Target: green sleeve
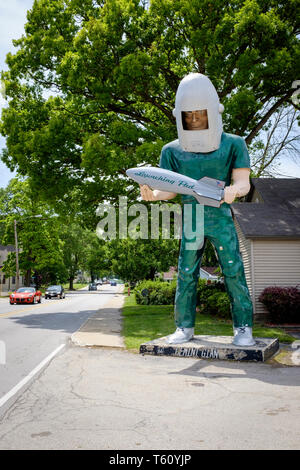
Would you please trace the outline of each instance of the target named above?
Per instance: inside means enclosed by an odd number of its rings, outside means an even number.
[[[234,144],[234,152],[233,150],[234,157],[233,164],[233,168],[250,168],[250,160],[248,150],[245,142],[243,138],[238,136],[237,135]]]
[[[170,148],[166,146],[164,146],[161,152],[159,167],[165,169],[172,171],[177,171],[176,167],[176,163],[174,157],[174,156]]]

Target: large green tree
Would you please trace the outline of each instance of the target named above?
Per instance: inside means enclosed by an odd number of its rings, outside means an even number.
[[[60,237],[63,243],[63,262],[68,274],[69,288],[73,290],[73,283],[79,271],[83,271],[88,270],[94,272],[99,265],[100,262],[99,257],[99,252],[100,250],[96,239],[96,235],[88,229],[84,228],[74,221],[62,226],[60,232]]]
[[[121,240],[117,239],[106,243],[107,252],[111,265],[111,271],[125,281],[134,282],[144,279],[154,279],[156,274],[168,271],[171,266],[177,266],[178,250],[178,240],[166,240],[138,239],[134,240],[129,238]]]
[[[56,210],[66,211],[75,204],[87,223],[93,223],[93,210],[102,199],[116,201],[118,194],[129,194],[135,200],[137,193],[137,185],[129,190],[124,170],[143,162],[157,164],[162,145],[176,137],[175,121],[172,115],[175,93],[180,80],[185,74],[194,71],[206,74],[211,78],[225,107],[223,118],[225,130],[245,137],[247,143],[251,144],[276,110],[292,104],[293,82],[299,78],[299,21],[297,0],[214,0],[153,0],[147,3],[136,0],[36,0],[28,13],[24,36],[14,42],[18,52],[7,56],[9,71],[2,74],[9,106],[3,110],[1,132],[7,138],[7,147],[1,159],[12,169],[17,169],[22,175],[30,175],[31,184],[40,190],[42,196],[56,203]]]
[[[88,232],[86,237],[85,252],[85,260],[83,268],[90,274],[91,281],[106,276],[110,273],[112,268],[108,251],[105,241],[99,239],[94,231]]]
[[[39,200],[36,193],[31,190],[28,180],[23,181],[13,178],[7,187],[0,192],[0,225],[1,243],[6,244],[15,244],[15,240],[14,225],[16,224],[16,230],[19,248],[19,263],[20,271],[25,277],[26,286],[30,284],[32,276],[36,275],[36,280],[38,284],[53,280],[63,280],[65,275],[65,271],[62,260],[62,243],[59,236],[60,226],[60,221],[46,203]],[[11,252],[4,264],[3,271],[8,275],[16,275],[16,263],[15,252]]]

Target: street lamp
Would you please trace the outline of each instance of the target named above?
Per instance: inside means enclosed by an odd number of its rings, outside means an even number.
[[[20,289],[19,288],[19,253],[18,244],[17,227],[17,223],[18,223],[16,219],[14,219],[14,228],[15,244],[16,262],[16,290]],[[43,217],[43,216],[39,214],[37,215],[36,215],[25,217],[25,219],[30,218],[38,218]]]

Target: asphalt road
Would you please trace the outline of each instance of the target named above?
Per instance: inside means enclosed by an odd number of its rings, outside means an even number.
[[[7,363],[0,366],[1,391],[0,398],[0,449],[66,450],[83,449],[95,449],[111,451],[126,449],[138,451],[156,449],[171,454],[188,454],[188,450],[226,449],[259,450],[299,449],[300,435],[300,376],[298,367],[286,367],[275,361],[254,363],[134,354],[121,349],[78,347],[67,339],[97,308],[103,307],[119,289],[105,285],[102,292],[82,292],[71,294],[65,300],[44,302],[31,307],[11,307],[1,300],[0,339],[5,338],[7,345]],[[16,389],[16,385],[31,377],[35,379],[30,380],[3,405],[3,398]],[[149,458],[142,465],[154,462]]]
[[[299,368],[259,363],[247,363],[235,361],[220,361],[164,356],[144,356],[116,349],[78,347],[69,343],[43,370],[0,419],[0,450],[118,450],[120,457],[124,455],[120,450],[161,450],[163,454],[184,455],[186,450],[250,450],[294,450],[299,449],[300,429],[299,387],[300,383]],[[144,461],[142,468],[147,468],[150,462]],[[194,463],[201,463],[201,455]]]
[[[43,363],[48,361],[51,356],[55,356],[65,345],[72,333],[78,330],[81,325],[100,308],[104,306],[116,292],[117,288],[107,285],[103,285],[96,291],[89,292],[87,289],[78,291],[66,292],[66,299],[42,299],[42,304],[28,305],[10,305],[8,298],[0,298],[0,415],[18,396],[30,381],[31,374],[38,372],[37,368],[42,370]]]

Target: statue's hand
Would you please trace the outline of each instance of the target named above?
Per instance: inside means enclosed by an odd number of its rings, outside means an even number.
[[[140,190],[142,199],[148,201],[154,201],[157,199],[155,199],[153,190],[147,185],[140,185]]]
[[[229,204],[231,204],[237,196],[238,194],[238,187],[237,189],[234,185],[232,186],[228,186],[224,188],[224,199],[221,203],[225,202]]]

